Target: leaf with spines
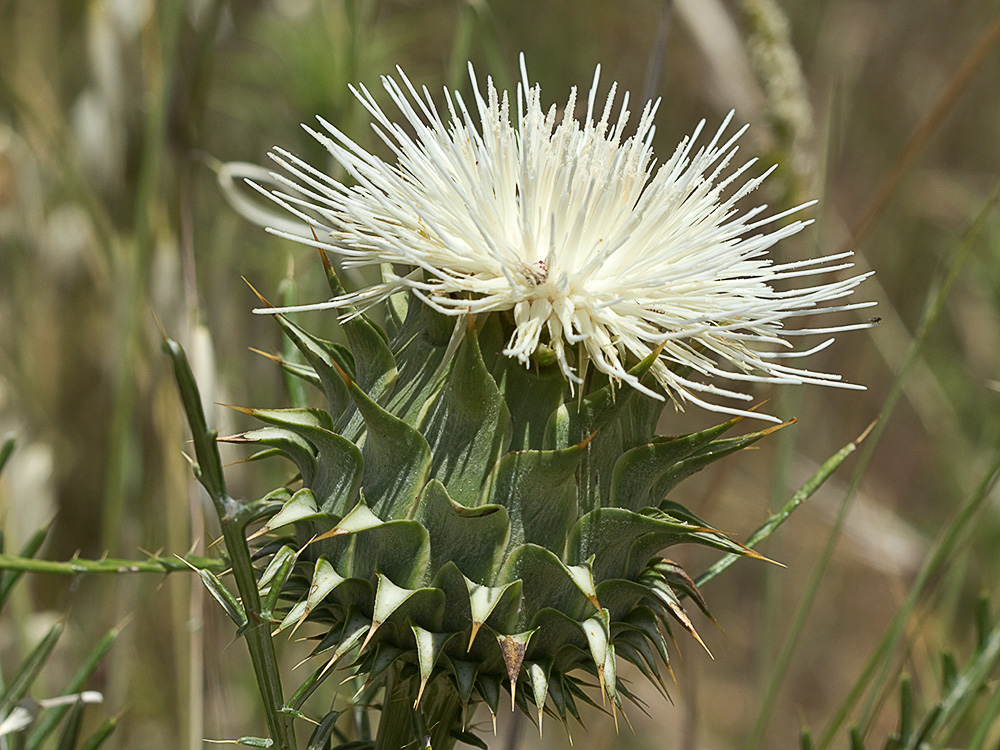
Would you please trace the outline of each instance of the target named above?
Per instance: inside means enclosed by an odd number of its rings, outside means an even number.
[[[510,438],[510,415],[503,397],[483,363],[473,322],[470,317],[465,336],[443,384],[420,425],[420,430],[426,439],[431,452],[431,474],[446,487],[450,496],[463,505],[474,505],[479,498],[484,481],[494,464],[506,451]]]
[[[699,642],[711,656],[711,652],[698,633],[683,607],[677,594],[666,582],[661,576],[647,570],[640,577],[640,582],[644,584],[653,596],[649,597],[662,612],[672,617]]]
[[[544,608],[554,608],[576,619],[592,613],[598,607],[590,576],[571,569],[549,550],[533,544],[526,544],[515,549],[498,575],[498,582],[523,581],[522,598],[517,628],[526,629],[532,625],[534,615]]]
[[[586,637],[591,652],[592,662],[596,667],[598,677],[602,692],[608,696],[614,704],[616,700],[616,675],[614,667],[614,651],[610,635],[610,619],[607,610],[602,610],[596,615],[581,623],[581,628]]]
[[[608,505],[624,508],[638,512],[643,508],[655,504],[651,500],[651,490],[677,464],[708,445],[720,435],[726,432],[742,418],[736,418],[727,422],[700,432],[677,437],[657,437],[648,443],[629,449],[619,457],[614,466],[610,488]]]
[[[625,566],[626,570],[633,571],[639,569],[655,554],[669,546],[683,542],[707,546],[723,552],[745,556],[764,561],[770,561],[756,552],[733,540],[723,533],[708,526],[697,526],[698,519],[678,519],[672,515],[661,511],[650,509],[650,516],[645,516],[654,522],[665,525],[662,531],[652,533],[635,540],[631,546]],[[673,527],[679,524],[688,528],[682,539],[677,539]]]
[[[506,401],[511,414],[513,429],[510,446],[512,451],[540,450],[544,447],[545,431],[550,417],[563,403],[566,393],[565,378],[557,365],[553,364],[543,367],[532,365],[527,367],[512,359],[504,357],[499,360],[497,371],[494,376],[498,388],[504,393],[518,394],[518,398]]]
[[[624,413],[633,394],[638,393],[633,389],[623,387],[607,380],[603,385],[578,399],[564,403],[551,415],[545,429],[544,446],[549,449],[563,448],[579,443],[612,422]],[[641,379],[653,367],[656,357],[652,354],[628,371],[631,376]]]
[[[588,448],[577,471],[577,498],[581,512],[585,513],[606,505],[615,463],[622,452],[652,438],[652,425],[648,435],[637,435],[635,428],[645,422],[641,419],[635,420],[635,411],[631,406],[632,401],[647,398],[634,389],[607,381],[603,386],[576,400],[564,403],[551,416],[545,429],[544,446],[550,449],[564,448],[587,441]],[[651,355],[630,370],[629,375],[641,380],[653,365],[655,357]]]
[[[660,555],[675,544],[694,543],[737,554],[757,556],[666,497],[680,480],[709,463],[753,443],[769,430],[722,440],[740,418],[687,436],[659,437],[654,434],[662,403],[594,371],[576,393],[543,351],[526,366],[501,354],[510,336],[510,321],[495,315],[445,317],[415,299],[396,296],[388,313],[390,337],[368,317],[348,309],[343,324],[348,347],[320,339],[280,316],[279,323],[305,363],[278,362],[325,392],[330,410],[248,410],[270,426],[235,437],[288,455],[299,469],[303,489],[264,506],[269,517],[260,537],[290,523],[296,530],[259,548],[266,603],[287,602],[278,630],[318,625],[314,657],[323,660],[293,699],[300,707],[336,664],[345,661],[364,684],[357,700],[378,702],[377,690],[389,674],[403,674],[421,722],[445,690],[466,709],[483,701],[495,717],[503,687],[511,693],[511,704],[540,719],[546,710],[564,720],[577,716],[580,701],[597,705],[594,680],[616,718],[622,700],[637,700],[618,678],[618,657],[631,662],[665,694],[660,669],[669,667],[666,639],[677,622],[699,638],[680,601],[687,595],[707,614],[705,603],[689,575]],[[650,373],[656,352],[630,368],[628,377],[657,390]],[[465,719],[452,718],[451,737],[466,730]],[[331,289],[343,289],[328,265]]]
[[[428,578],[427,566],[430,556],[429,541],[426,529],[417,522],[404,519],[384,522],[360,503],[333,529],[313,539],[312,543],[331,541],[330,545],[317,545],[323,554],[327,554],[336,569],[345,577],[375,580],[375,575],[384,573],[405,586],[416,585]],[[351,542],[350,546],[344,545],[347,540]]]
[[[522,580],[511,581],[496,587],[480,585],[466,578],[469,608],[472,623],[467,651],[471,650],[477,634],[481,626],[489,620],[497,629],[507,631],[514,627],[521,600]]]
[[[421,626],[431,630],[437,630],[440,626],[445,604],[444,596],[440,590],[435,588],[408,589],[397,585],[386,576],[377,573],[378,585],[375,596],[371,628],[361,647],[361,651],[378,629],[392,617],[398,622],[405,621],[408,615],[416,618]]]
[[[659,558],[653,560],[646,569],[654,571],[673,589],[694,602],[706,617],[715,622],[707,607],[706,602],[695,582],[679,564],[666,559]]]
[[[382,329],[367,317],[364,312],[348,309],[341,322],[341,326],[348,340],[355,367],[352,377],[374,401],[381,403],[393,386],[397,372],[394,356],[388,345],[388,338]],[[320,256],[324,266],[325,275],[332,294],[338,296],[344,294],[345,289],[337,275],[336,271],[325,252],[320,251]]]
[[[510,521],[505,507],[488,504],[470,508],[455,502],[441,483],[434,479],[427,483],[417,509],[415,519],[425,527],[432,541],[430,565],[431,570],[439,570],[450,561],[455,564],[464,576],[482,583],[488,581],[499,564],[509,536]]]
[[[352,609],[339,628],[332,629],[328,634],[314,649],[313,655],[322,655],[328,659],[327,668],[331,667],[342,658],[353,651],[363,640],[371,630],[372,620]]]
[[[291,608],[277,630],[283,630],[293,625],[298,626],[332,592],[341,584],[347,580],[337,572],[325,557],[320,557],[315,564],[311,581],[307,596]]]
[[[211,595],[220,605],[237,627],[237,632],[241,632],[248,625],[248,620],[242,604],[222,582],[210,571],[202,569],[198,571],[199,576]]]
[[[440,389],[444,374],[445,359],[456,322],[422,305],[412,305],[393,344],[397,367],[397,382],[387,406],[388,410],[408,423],[416,425],[433,395]]]
[[[527,451],[507,454],[497,462],[482,491],[482,501],[489,505],[499,505],[505,508],[510,521],[509,552],[522,545],[532,543],[546,548],[561,556],[564,551],[567,532],[579,514],[575,475],[589,441],[560,450]]]
[[[339,345],[313,336],[299,327],[284,316],[276,315],[275,318],[285,334],[301,352],[313,371],[315,379],[309,381],[320,385],[327,399],[329,412],[338,423],[352,403],[339,372],[345,372],[354,377],[354,361],[350,351]]]
[[[567,559],[574,564],[594,557],[593,569],[597,582],[611,577],[634,578],[655,551],[683,542],[695,542],[727,551],[743,552],[744,548],[713,529],[673,518],[664,513],[654,517],[619,508],[601,508],[582,516],[569,533]]]
[[[328,414],[322,410],[301,408],[281,410],[237,409],[278,427],[259,429],[219,439],[224,442],[239,443],[260,443],[276,449],[295,463],[306,486],[313,490],[319,500],[319,506],[324,512],[342,514],[354,500],[361,483],[362,467],[362,454],[354,444],[331,430],[332,423]]]
[[[354,372],[353,379],[362,390],[374,401],[381,403],[387,399],[395,383],[397,372],[395,360],[383,333],[363,315],[351,317],[343,322],[342,326],[349,343],[354,362]]]
[[[525,655],[532,636],[536,631],[530,630],[524,632],[509,634],[498,634],[497,638],[506,668],[511,697],[511,708],[514,708],[516,696],[516,689]]]
[[[454,638],[459,633],[437,633],[429,631],[416,625],[412,625],[418,660],[418,666],[420,677],[420,684],[414,706],[414,710],[418,707],[428,681],[431,677],[438,662],[444,652],[444,648],[450,640]]]
[[[715,440],[695,452],[687,458],[675,464],[660,476],[651,493],[654,505],[659,504],[673,488],[686,478],[699,471],[715,461],[752,445],[763,437],[792,424],[795,420],[769,427],[763,430],[733,438]]]
[[[258,581],[258,586],[261,596],[261,616],[267,619],[271,618],[279,597],[286,584],[298,557],[298,551],[290,545],[286,545],[273,557]]]
[[[354,500],[361,483],[363,464],[362,454],[355,444],[332,431],[330,417],[325,411],[313,409],[269,410],[239,409],[262,420],[279,426],[268,432],[266,428],[219,439],[228,442],[260,442],[282,451],[298,466],[305,485],[315,493],[320,507],[324,512],[342,514]]]
[[[639,631],[620,627],[613,635],[612,639],[616,650],[616,654],[624,658],[638,668],[649,681],[657,687],[663,696],[669,698],[667,690],[659,671],[660,664],[656,657],[656,652],[645,635]]]
[[[251,539],[287,525],[321,517],[325,514],[319,509],[314,493],[308,489],[302,489],[294,494],[255,534],[250,537]]]
[[[310,443],[291,430],[275,427],[265,427],[229,436],[216,438],[220,442],[239,444],[258,444],[268,446],[272,451],[284,456],[294,463],[300,475],[306,483],[312,483],[315,479],[317,471],[317,464],[314,450]]]
[[[541,662],[526,662],[523,666],[525,671],[528,676],[532,691],[532,696],[537,712],[537,718],[540,737],[542,733],[542,724],[545,705],[548,693],[549,674],[551,669],[551,661]]]
[[[636,609],[645,597],[650,596],[647,587],[636,581],[629,579],[614,578],[600,581],[595,588],[597,598],[603,608],[609,610],[609,615],[613,621],[620,622]]]
[[[378,406],[352,381],[345,378],[349,392],[365,423],[365,439],[361,450],[364,464],[362,487],[369,506],[376,515],[385,519],[407,517],[420,493],[431,467],[431,452],[426,440],[417,430]]]
[[[309,739],[306,750],[322,750],[330,746],[333,735],[337,732],[336,723],[342,713],[339,711],[329,711],[316,725]]]

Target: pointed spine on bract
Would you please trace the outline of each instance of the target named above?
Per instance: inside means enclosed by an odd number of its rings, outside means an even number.
[[[670,669],[666,641],[677,623],[703,644],[681,602],[688,597],[707,615],[709,610],[690,576],[659,553],[677,543],[699,543],[726,553],[756,556],[666,497],[679,481],[717,459],[753,443],[770,430],[723,439],[739,418],[695,434],[669,438],[654,435],[662,403],[592,373],[588,386],[574,395],[557,365],[533,361],[529,369],[501,354],[511,323],[499,317],[447,319],[410,297],[390,299],[393,310],[382,327],[360,313],[342,322],[347,346],[319,339],[284,315],[273,316],[306,364],[281,366],[323,392],[326,409],[246,409],[267,426],[224,439],[260,445],[266,454],[281,453],[295,464],[302,487],[285,498],[254,536],[270,563],[261,579],[279,633],[312,623],[322,628],[312,654],[320,665],[299,691],[292,707],[297,709],[341,661],[363,679],[362,692],[377,689],[393,665],[416,679],[416,708],[437,680],[444,680],[464,708],[482,701],[495,717],[501,688],[507,688],[513,705],[541,719],[546,709],[564,722],[578,715],[577,702],[597,703],[585,687],[595,678],[601,700],[617,718],[623,696],[635,700],[618,677],[617,658],[629,661],[666,694],[661,668]],[[644,380],[659,352],[632,367],[630,376]],[[323,257],[334,292],[341,286]]]

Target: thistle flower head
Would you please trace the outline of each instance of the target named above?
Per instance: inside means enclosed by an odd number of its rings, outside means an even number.
[[[713,379],[851,386],[835,375],[796,368],[784,363],[824,348],[832,338],[805,352],[792,348],[789,337],[866,327],[867,323],[800,330],[785,327],[795,317],[867,307],[869,303],[842,303],[866,275],[831,282],[815,278],[851,266],[847,253],[777,264],[767,254],[773,244],[800,231],[809,221],[785,219],[811,204],[768,215],[766,205],[744,208],[743,201],[771,172],[750,176],[755,159],[734,167],[742,128],[730,133],[732,115],[703,143],[704,120],[664,163],[657,165],[652,148],[657,102],[647,102],[632,129],[627,91],[616,108],[617,84],[598,102],[599,65],[580,120],[575,87],[562,109],[543,106],[539,85],[530,85],[522,56],[521,77],[513,102],[488,79],[483,92],[470,65],[474,101],[445,91],[443,112],[426,88],[416,88],[402,71],[381,81],[403,118],[395,123],[365,86],[352,90],[372,118],[372,127],[396,158],[391,164],[364,150],[333,124],[320,119],[321,131],[306,128],[347,172],[350,184],[335,180],[281,148],[271,155],[292,177],[274,176],[292,191],[269,195],[311,226],[306,233],[275,232],[337,253],[346,267],[380,266],[382,282],[303,309],[336,308],[350,315],[405,289],[439,312],[454,316],[509,311],[512,321],[504,353],[527,364],[540,347],[548,347],[568,380],[580,384],[589,365],[656,398],[664,398],[627,373],[629,358],[642,359],[661,347],[652,373],[665,394],[676,402],[691,401],[715,412],[747,413],[716,402],[720,399],[750,400],[750,395],[714,384]],[[807,285],[775,288],[790,279]]]

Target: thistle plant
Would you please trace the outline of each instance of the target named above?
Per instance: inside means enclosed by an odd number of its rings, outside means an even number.
[[[369,154],[328,121],[312,133],[349,177],[341,183],[284,150],[275,150],[280,190],[265,193],[302,223],[275,232],[318,248],[332,294],[328,301],[289,309],[263,304],[302,357],[273,359],[290,375],[316,387],[322,407],[244,409],[265,425],[221,439],[291,459],[295,477],[254,504],[231,500],[181,351],[171,348],[196,440],[199,474],[219,508],[240,596],[235,599],[210,572],[201,574],[249,639],[277,743],[291,743],[287,722],[339,667],[355,677],[354,706],[380,709],[375,748],[450,747],[458,740],[485,746],[472,728],[477,707],[494,717],[506,701],[542,726],[546,712],[566,724],[586,704],[604,705],[616,720],[635,696],[618,674],[626,661],[663,691],[670,662],[668,644],[679,627],[705,646],[690,617],[691,606],[709,613],[693,577],[668,557],[672,546],[697,543],[730,555],[760,556],[703,521],[674,498],[677,485],[695,471],[762,438],[776,426],[732,438],[724,435],[746,417],[781,422],[740,405],[753,397],[718,381],[807,384],[855,388],[838,377],[786,364],[832,342],[799,351],[787,339],[868,326],[865,322],[801,329],[787,327],[797,317],[865,308],[845,301],[865,275],[798,284],[851,266],[846,254],[784,263],[773,263],[767,250],[809,223],[787,218],[806,206],[768,215],[766,207],[740,208],[769,172],[748,178],[755,161],[732,167],[742,129],[729,133],[731,116],[701,145],[701,126],[658,168],[651,148],[657,102],[646,103],[630,135],[627,93],[618,107],[614,85],[601,108],[597,73],[580,120],[575,89],[562,110],[544,107],[521,62],[522,80],[513,99],[472,76],[473,102],[445,91],[445,110],[402,74],[382,81],[403,119],[398,125],[364,86],[354,91],[394,161]],[[313,670],[277,715],[270,632],[309,634]],[[677,437],[656,434],[665,403],[691,403],[732,417],[716,427]],[[340,316],[344,342],[329,342],[309,332],[292,313],[333,308]],[[314,731],[309,747],[346,740],[333,709]],[[362,266],[379,272],[378,282],[349,290],[344,279]]]

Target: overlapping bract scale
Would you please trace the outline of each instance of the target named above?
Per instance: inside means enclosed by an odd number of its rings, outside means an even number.
[[[340,661],[365,679],[365,689],[376,690],[390,665],[404,663],[419,680],[418,704],[431,685],[454,690],[465,707],[482,701],[495,716],[504,688],[513,703],[540,722],[546,710],[562,720],[578,716],[577,702],[597,703],[587,686],[597,684],[615,713],[630,694],[618,676],[617,660],[626,659],[665,692],[661,669],[669,667],[667,647],[671,626],[678,624],[701,641],[681,603],[687,597],[707,614],[705,603],[689,575],[661,554],[673,544],[698,543],[729,553],[753,554],[666,497],[676,484],[711,461],[751,444],[767,431],[727,439],[721,437],[738,419],[695,434],[672,438],[654,435],[662,404],[631,388],[616,388],[599,374],[587,392],[572,394],[557,365],[524,367],[496,353],[502,348],[505,322],[496,317],[452,323],[418,302],[395,299],[393,309],[406,313],[380,327],[361,314],[345,322],[347,347],[319,339],[286,317],[275,316],[284,332],[302,353],[302,364],[280,362],[284,368],[316,386],[326,397],[327,409],[247,409],[267,426],[224,439],[262,446],[261,455],[282,454],[294,463],[302,489],[272,493],[273,511],[254,535],[263,571],[260,584],[277,632],[313,626],[315,670],[290,702],[296,710]],[[656,353],[631,369],[636,378],[646,377]]]

